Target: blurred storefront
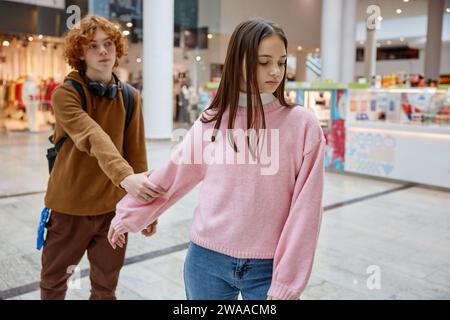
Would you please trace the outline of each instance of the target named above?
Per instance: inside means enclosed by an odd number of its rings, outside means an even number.
[[[66,12],[66,8],[72,5],[77,5],[82,15],[87,13],[87,1],[22,1],[0,1],[0,105],[3,129],[7,131],[16,131],[27,130],[34,132],[50,130],[55,120],[51,104],[51,95],[53,91],[70,69],[63,59],[62,36],[67,29],[65,22],[70,14]]]

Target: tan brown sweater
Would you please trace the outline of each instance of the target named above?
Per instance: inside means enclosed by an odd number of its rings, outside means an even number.
[[[48,182],[45,205],[55,211],[75,215],[98,215],[114,211],[117,203],[126,193],[119,185],[122,180],[130,174],[143,172],[147,170],[147,164],[143,118],[140,97],[138,91],[134,89],[134,105],[132,118],[124,136],[125,118],[126,114],[122,96],[122,91],[120,87],[118,98],[111,100],[105,97],[94,97],[89,91],[78,72],[73,71],[66,77],[75,80],[82,84],[86,97],[86,112],[82,109],[80,96],[76,90],[71,84],[63,83],[53,92],[52,101],[56,118],[55,141],[59,141],[65,133],[69,135],[59,152]]]

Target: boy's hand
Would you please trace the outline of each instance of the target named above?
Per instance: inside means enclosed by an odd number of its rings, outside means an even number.
[[[148,202],[153,199],[162,196],[166,191],[160,187],[153,184],[148,180],[147,175],[148,177],[148,172],[143,173],[135,174],[127,176],[120,184],[120,185],[126,192],[135,197],[145,202]]]
[[[146,236],[144,237],[149,237],[155,234],[157,230],[157,225],[158,221],[157,220],[151,224],[145,229],[141,231],[142,235]]]

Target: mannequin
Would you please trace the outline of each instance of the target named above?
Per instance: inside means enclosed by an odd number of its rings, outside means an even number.
[[[196,88],[192,86],[188,88],[189,94],[189,121],[192,125],[194,123],[198,116],[198,107],[199,99]]]
[[[189,104],[189,90],[187,85],[183,84],[181,88],[180,97],[179,104],[178,102],[179,110],[178,114],[179,116],[178,121],[184,123],[190,122],[189,121],[189,116],[188,112]]]
[[[39,104],[39,91],[38,86],[31,74],[28,74],[23,85],[22,94],[22,100],[25,106],[26,111],[27,115],[29,130],[31,132],[38,132],[39,130],[38,108]]]

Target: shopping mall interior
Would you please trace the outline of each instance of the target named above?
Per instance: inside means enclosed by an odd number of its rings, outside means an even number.
[[[288,39],[285,94],[286,100],[312,112],[319,121],[326,140],[322,226],[310,280],[300,299],[309,300],[414,300],[450,300],[450,0],[145,0],[58,0],[52,1],[0,0],[0,256],[0,300],[40,299],[41,252],[36,249],[36,235],[49,177],[46,154],[55,125],[55,117],[51,99],[52,93],[71,70],[63,58],[63,39],[68,22],[74,13],[104,16],[118,24],[127,40],[130,51],[115,70],[120,79],[129,83],[142,93],[148,166],[153,169],[166,163],[173,148],[172,133],[176,128],[189,128],[213,100],[220,82],[228,43],[235,26],[248,18],[261,17],[274,21],[284,29]],[[189,242],[189,230],[200,193],[197,187],[160,216],[156,235],[147,238],[138,233],[129,235],[125,264],[121,271],[117,294],[117,299],[186,299],[183,277],[183,267]],[[77,286],[70,287],[66,299],[84,300],[89,297],[89,262],[86,255],[77,268]]]

